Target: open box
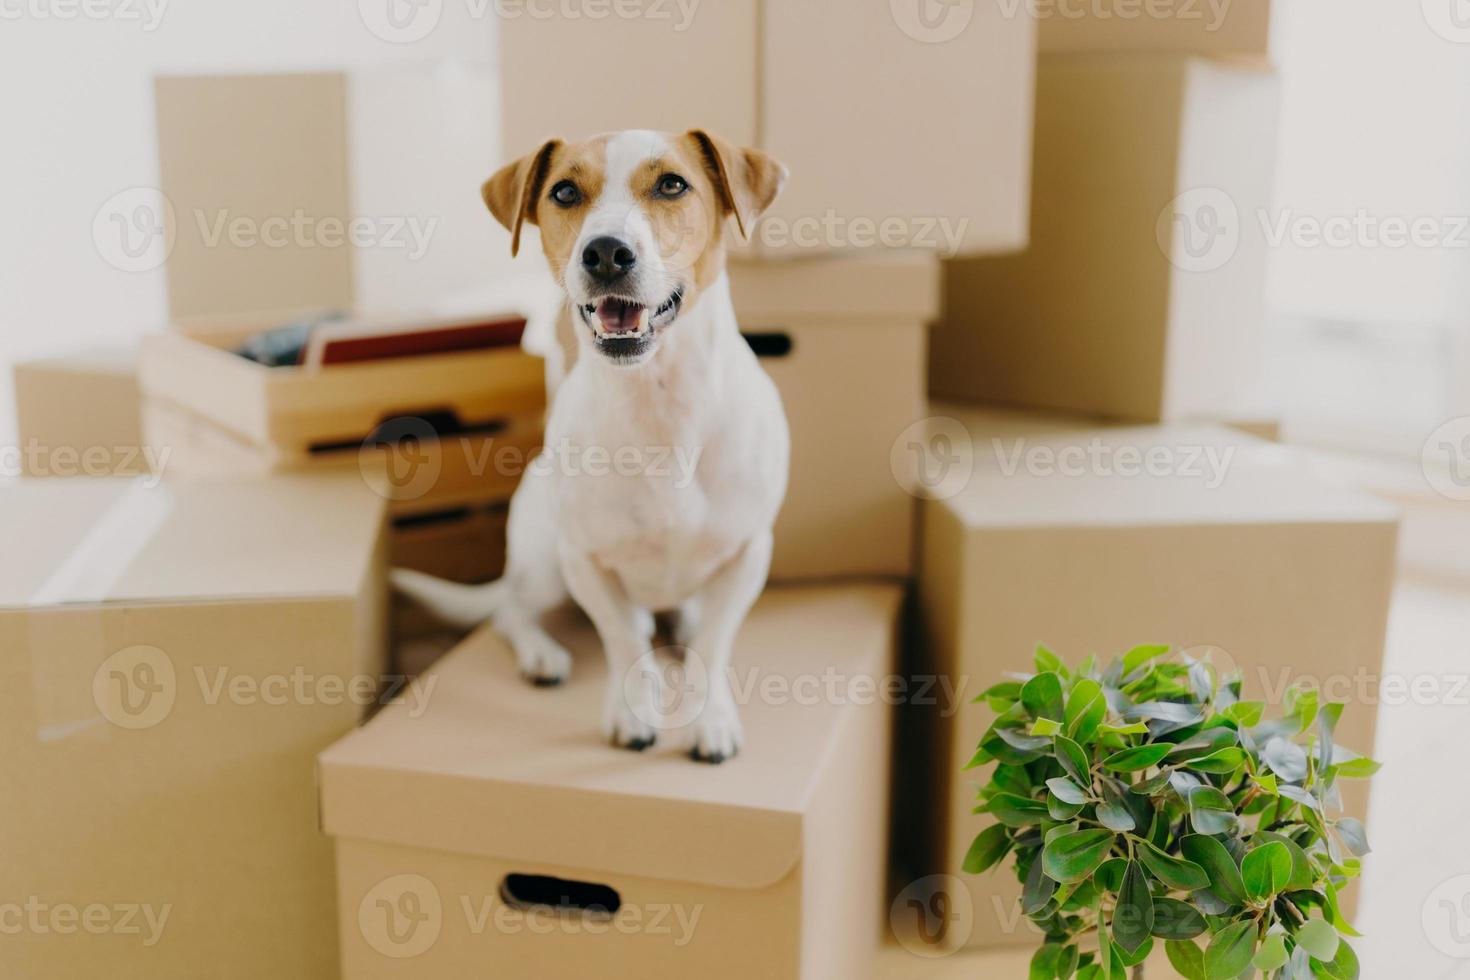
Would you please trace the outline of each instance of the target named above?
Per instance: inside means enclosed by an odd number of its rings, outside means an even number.
[[[532,689],[518,676],[511,652],[490,628],[481,629],[419,681],[430,696],[422,709],[396,702],[319,758],[323,827],[336,840],[343,977],[427,979],[496,976],[849,978],[865,976],[878,947],[884,902],[890,707],[875,687],[891,672],[901,590],[889,584],[771,589],[760,599],[739,632],[733,664],[747,741],[739,755],[719,767],[694,764],[682,752],[678,730],[667,729],[645,754],[610,749],[596,733],[605,686],[605,661],[590,625],[566,620],[551,627],[576,658],[570,681],[554,689]],[[819,682],[815,699],[802,679]]]
[[[290,317],[255,315],[221,322],[192,321],[144,339],[139,378],[146,397],[160,399],[202,417],[256,447],[289,456],[363,440],[384,420],[404,416],[449,414],[466,426],[541,412],[545,404],[542,361],[513,345],[309,367],[293,366],[265,367],[234,352],[248,337],[287,321]],[[471,321],[442,321],[441,327],[460,326]]]

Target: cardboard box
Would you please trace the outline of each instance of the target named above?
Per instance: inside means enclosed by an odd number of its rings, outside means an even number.
[[[741,708],[747,743],[736,758],[716,768],[690,762],[671,729],[645,754],[624,753],[604,745],[596,732],[604,690],[604,657],[588,625],[556,630],[577,656],[570,682],[553,690],[535,690],[517,677],[511,652],[489,629],[478,632],[423,679],[435,683],[425,711],[414,717],[408,704],[394,705],[320,756],[323,825],[337,843],[343,977],[421,979],[480,976],[489,964],[504,976],[856,977],[865,975],[877,951],[883,908],[889,708],[870,686],[891,669],[900,591],[888,585],[775,589],[761,598],[740,631],[733,670],[756,686]],[[813,699],[803,679],[836,678]],[[618,906],[611,917],[584,910],[587,905]]]
[[[772,579],[808,579],[853,576],[907,576],[912,570],[914,499],[904,488],[914,457],[892,451],[901,434],[923,416],[926,326],[937,313],[939,261],[922,253],[895,253],[883,256],[831,257],[792,263],[732,261],[729,266],[730,288],[740,327],[780,391],[791,432],[791,470],[786,499],[776,524]],[[557,328],[567,366],[574,364],[578,349],[569,317],[563,316]]]
[[[1143,642],[1211,648],[1215,664],[1243,670],[1247,695],[1279,708],[1285,687],[1297,681],[1315,682],[1329,698],[1349,702],[1336,733],[1339,744],[1372,754],[1388,606],[1394,578],[1397,514],[1388,504],[1321,479],[1297,452],[1221,428],[1172,426],[1104,429],[1058,423],[1026,425],[953,406],[931,408],[957,444],[968,430],[974,464],[967,481],[963,462],[936,498],[922,505],[920,589],[925,660],[913,669],[952,677],[958,708],[949,719],[933,718],[938,857],[931,869],[959,877],[974,907],[974,927],[955,941],[982,945],[1032,942],[1036,937],[1013,904],[1019,892],[1009,867],[978,878],[959,871],[966,849],[988,820],[970,815],[975,791],[987,774],[961,771],[994,716],[969,700],[1009,671],[1028,671],[1038,641],[1073,663],[1094,651],[1105,660]],[[1343,786],[1348,810],[1366,815],[1366,781]]]
[[[540,418],[514,418],[459,434],[438,435],[432,420],[409,415],[369,430],[359,440],[325,443],[305,451],[253,444],[199,415],[158,399],[148,399],[143,409],[147,444],[154,455],[167,457],[169,475],[187,477],[261,476],[281,472],[356,472],[365,486],[388,501],[396,517],[417,515],[424,518],[507,501],[542,443]]]
[[[1033,0],[1037,14],[1040,53],[1182,53],[1224,58],[1239,57],[1268,58],[1272,49],[1273,0],[1151,0],[1147,4],[1136,0]]]
[[[504,77],[516,80],[523,96],[504,100],[503,142],[508,159],[532,152],[550,136],[578,140],[615,129],[642,128],[679,132],[704,127],[737,145],[764,149],[791,168],[789,184],[754,236],[763,256],[888,249],[891,241],[959,255],[1013,250],[1026,244],[1035,31],[1031,16],[1008,16],[998,4],[951,5],[931,24],[916,5],[728,0],[685,10],[677,6],[595,17],[584,11],[523,10],[499,20]],[[632,64],[660,66],[607,84],[605,65],[609,50]]]
[[[503,241],[478,200],[477,190],[500,156],[494,128],[499,90],[494,70],[457,61],[438,60],[347,72],[157,77],[154,84],[160,187],[172,211],[174,236],[166,267],[170,313],[175,319],[303,308],[423,309],[449,290],[473,286],[509,260]]]
[[[137,350],[126,348],[103,348],[18,363],[13,368],[21,473],[31,477],[137,475],[150,471],[150,461],[143,449],[136,370]]]
[[[373,495],[345,493],[336,479],[298,478],[189,485],[122,479],[23,481],[0,489],[0,552],[27,557],[0,565],[0,787],[6,802],[0,821],[0,893],[21,906],[29,926],[5,935],[0,964],[6,977],[198,977],[206,964],[228,964],[229,975],[329,979],[337,976],[331,847],[317,827],[313,758],[357,723],[382,682],[385,637],[383,504]]]
[[[1053,56],[1040,59],[1030,249],[1017,256],[953,261],[946,264],[945,313],[931,337],[931,393],[953,399],[1113,416],[1138,422],[1228,416],[1242,408],[1258,369],[1268,246],[1262,218],[1271,206],[1280,79],[1267,70],[1176,56]]]

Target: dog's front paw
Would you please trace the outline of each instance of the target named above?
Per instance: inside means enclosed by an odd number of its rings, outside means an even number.
[[[604,710],[603,729],[604,736],[613,746],[642,752],[656,742],[657,730],[647,719],[653,717],[645,711],[639,711],[631,701],[621,684],[609,691]]]
[[[570,675],[572,659],[569,653],[549,636],[533,634],[522,638],[515,648],[519,670],[526,681],[538,687],[557,686]]]
[[[743,734],[736,705],[723,699],[711,699],[693,725],[693,741],[689,753],[692,760],[712,764],[719,764],[733,757],[738,753],[743,741]]]

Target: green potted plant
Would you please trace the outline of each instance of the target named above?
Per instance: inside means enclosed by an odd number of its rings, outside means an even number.
[[[1359,858],[1369,850],[1361,822],[1340,813],[1339,780],[1372,776],[1379,764],[1333,743],[1333,731],[1344,706],[1320,702],[1315,690],[1299,686],[1288,691],[1280,718],[1267,719],[1263,702],[1242,700],[1240,676],[1223,677],[1209,661],[1171,654],[1167,646],[1140,646],[1103,669],[1092,656],[1071,670],[1044,646],[1036,649],[1034,674],[999,683],[979,696],[998,714],[968,767],[996,763],[975,810],[998,821],[977,835],[964,863],[967,873],[988,872],[1013,853],[1015,873],[1023,885],[1022,911],[1046,936],[1031,963],[1030,980],[1120,980],[1129,969],[1142,978],[1145,961],[1161,943],[1176,972],[1189,980],[1214,980],[1261,975],[1271,980],[1357,980],[1358,960],[1345,938],[1358,935],[1339,910],[1339,890],[1359,872]]]

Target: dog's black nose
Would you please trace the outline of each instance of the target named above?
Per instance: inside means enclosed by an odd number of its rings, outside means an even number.
[[[628,272],[636,263],[636,256],[630,247],[624,242],[612,236],[602,236],[591,241],[586,247],[582,255],[582,263],[587,273],[595,280],[602,283],[611,283]]]

